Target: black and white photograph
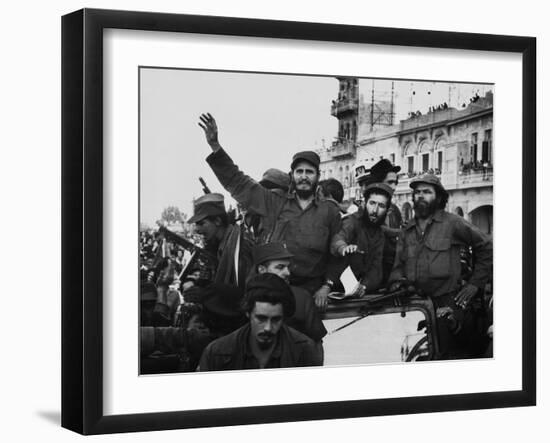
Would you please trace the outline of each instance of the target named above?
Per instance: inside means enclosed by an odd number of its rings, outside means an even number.
[[[377,78],[172,68],[163,66],[139,66],[139,80],[139,295],[139,375],[354,365],[410,364],[414,362],[493,358],[493,178],[497,161],[493,130],[494,84],[422,79]]]

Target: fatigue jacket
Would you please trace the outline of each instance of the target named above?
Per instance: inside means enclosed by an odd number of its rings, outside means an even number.
[[[371,226],[366,224],[363,219],[365,213],[363,208],[344,218],[342,222],[342,228],[333,238],[331,244],[331,251],[334,255],[338,255],[338,249],[343,246],[354,244],[358,246],[358,250],[365,253],[348,255],[338,258],[340,274],[349,265],[357,279],[365,286],[367,291],[371,291],[379,288],[382,282],[383,274],[383,256],[385,240],[385,235],[382,227]]]
[[[203,352],[197,371],[237,370],[244,369],[258,369],[259,365],[252,353],[249,345],[250,325],[248,324],[233,332],[210,343]],[[312,340],[301,333],[283,324],[279,332],[278,340],[266,368],[300,367],[307,366],[320,366],[320,358]]]
[[[259,234],[261,243],[272,242],[283,242],[294,256],[291,265],[292,283],[301,286],[304,281],[319,280],[317,288],[321,285],[322,279],[329,276],[328,268],[333,265],[329,250],[331,238],[340,230],[340,215],[338,210],[333,204],[316,199],[305,209],[301,208],[294,193],[282,195],[266,189],[257,182],[239,170],[227,153],[221,148],[206,157],[208,162],[220,182],[243,207],[262,217],[262,230]]]
[[[416,219],[413,219],[405,226],[403,236],[398,240],[395,265],[390,276],[390,282],[404,277],[412,282],[426,294],[437,297],[459,290],[461,275],[460,250],[464,247],[472,247],[475,259],[475,266],[469,282],[479,288],[484,287],[492,273],[492,240],[473,225],[457,215],[438,209],[429,221],[423,234],[417,229]]]
[[[252,255],[250,242],[246,239],[244,226],[237,224],[228,226],[215,252],[217,259],[217,265],[214,271],[213,282],[237,286],[244,292],[246,278],[252,267]],[[238,244],[239,249],[237,261],[238,265],[238,273],[235,267],[235,256]]]

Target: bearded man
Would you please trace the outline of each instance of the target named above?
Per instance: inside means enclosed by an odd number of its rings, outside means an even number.
[[[411,282],[426,295],[431,296],[437,311],[440,348],[440,358],[456,358],[469,356],[467,348],[472,349],[472,332],[466,327],[472,316],[469,308],[475,296],[482,293],[492,274],[492,240],[476,227],[457,215],[444,211],[449,195],[442,185],[438,177],[432,174],[427,174],[411,180],[410,186],[413,190],[413,198],[415,217],[405,226],[403,235],[398,242],[395,265],[390,276],[390,289],[395,290],[405,281]],[[460,255],[463,248],[471,248],[475,259],[475,266],[468,281],[462,283]]]
[[[340,216],[338,210],[334,205],[316,198],[316,190],[319,179],[319,170],[320,158],[315,152],[307,151],[299,152],[293,156],[290,169],[291,183],[289,191],[285,196],[272,192],[239,170],[218,141],[218,129],[215,119],[209,114],[202,114],[198,125],[204,130],[207,141],[213,152],[207,157],[207,161],[222,185],[244,209],[259,215],[262,219],[259,243],[283,242],[294,256],[292,264],[290,281],[292,285],[302,287],[312,294],[319,309],[324,310],[328,302],[328,296],[334,280],[333,271],[335,264],[329,251],[331,238],[340,230]]]
[[[340,273],[349,265],[355,276],[358,280],[358,284],[353,294],[360,297],[367,292],[375,290],[381,287],[383,280],[383,254],[386,237],[382,229],[393,193],[392,188],[385,183],[374,183],[365,187],[364,192],[365,207],[343,219],[341,231],[333,238],[331,245],[331,252],[339,257]]]

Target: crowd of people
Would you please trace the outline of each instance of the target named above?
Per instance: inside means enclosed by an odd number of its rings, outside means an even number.
[[[242,172],[219,143],[217,122],[210,114],[202,114],[199,123],[212,151],[206,159],[221,184],[239,204],[239,221],[228,218],[223,194],[207,193],[195,201],[193,216],[187,222],[194,226],[194,233],[186,238],[162,228],[153,233],[142,233],[140,244],[141,262],[141,373],[273,368],[322,365],[324,360],[323,339],[327,333],[322,318],[330,302],[329,294],[344,291],[339,276],[349,266],[358,281],[351,296],[358,298],[380,290],[395,291],[413,285],[417,293],[431,297],[437,315],[438,359],[488,356],[489,335],[479,319],[488,318],[484,309],[484,291],[492,277],[492,240],[462,218],[445,211],[448,194],[435,174],[425,174],[411,180],[415,217],[404,225],[399,209],[391,202],[400,169],[384,158],[357,179],[364,200],[354,208],[342,207],[343,187],[336,179],[319,180],[320,157],[313,151],[298,152],[291,160],[289,173],[269,168],[258,182]]]

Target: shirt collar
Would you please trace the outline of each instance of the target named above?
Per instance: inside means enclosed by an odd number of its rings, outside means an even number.
[[[430,217],[429,223],[434,222],[442,222],[444,218],[444,210],[440,209],[437,209],[431,218]],[[416,218],[411,218],[413,219],[410,219],[406,226],[403,229],[408,230],[416,226]]]
[[[287,199],[290,200],[297,200],[296,192],[294,191],[289,191],[287,194]],[[317,196],[315,196],[311,203],[316,206],[317,206],[320,200],[319,199]],[[336,201],[335,202],[336,204]]]

